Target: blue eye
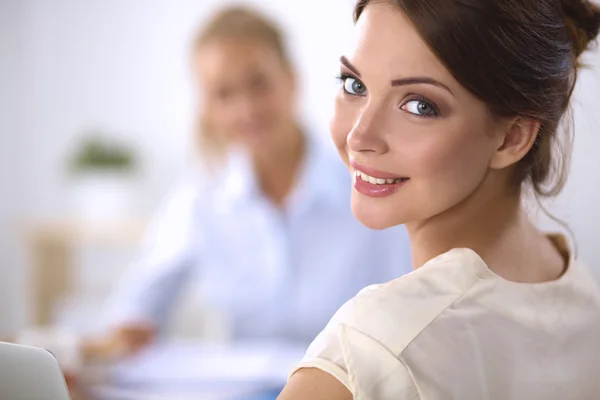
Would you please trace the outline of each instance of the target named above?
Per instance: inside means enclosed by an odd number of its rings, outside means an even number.
[[[365,85],[361,81],[354,77],[350,75],[346,74],[341,74],[338,78],[341,82],[343,87],[343,91],[351,95],[360,96],[364,96],[367,92]]]
[[[401,109],[407,112],[418,116],[425,117],[435,117],[439,116],[439,111],[434,105],[427,101],[419,99],[415,99],[405,102],[401,107]]]

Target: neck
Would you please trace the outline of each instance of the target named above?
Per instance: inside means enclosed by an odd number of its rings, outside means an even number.
[[[469,248],[475,251],[486,263],[489,268],[498,275],[508,280],[520,282],[541,282],[555,279],[563,273],[565,265],[563,258],[547,237],[540,232],[530,221],[522,208],[518,191],[508,193],[500,188],[507,188],[506,183],[487,177],[471,197],[447,211],[427,220],[405,225],[410,235],[414,267],[418,268],[431,259],[454,248]]]
[[[282,206],[292,189],[293,189],[297,172],[305,153],[306,140],[301,130],[294,125],[288,131],[279,133],[279,137],[284,138],[276,144],[261,152],[255,152],[253,155],[253,166],[260,187],[264,195],[276,205]]]

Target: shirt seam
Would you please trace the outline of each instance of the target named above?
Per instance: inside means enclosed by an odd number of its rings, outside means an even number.
[[[410,369],[402,359],[399,355],[398,357],[398,361],[403,365],[409,376],[417,392],[418,398],[420,400],[423,398],[419,387],[411,370]]]
[[[421,391],[419,386],[411,370],[405,362],[403,361],[402,356],[408,347],[432,324],[445,312],[451,307],[457,303],[465,297],[480,280],[479,276],[478,279],[474,282],[459,296],[445,307],[430,321],[408,342],[397,356],[399,361],[404,365],[414,384],[419,396],[419,399],[422,399]]]
[[[404,361],[400,357],[400,355],[396,356],[394,354],[390,349],[378,340],[367,334],[359,330],[357,331],[375,341],[380,344],[391,354],[395,356],[397,360],[401,363],[404,368],[409,376],[414,387],[417,391],[418,396],[419,400],[422,399],[421,392],[412,373]],[[342,347],[342,352],[344,357],[344,361],[348,366],[348,358],[343,346]],[[353,329],[357,329],[342,323],[340,325],[346,328]],[[348,377],[349,384],[352,384],[349,373],[347,373]]]

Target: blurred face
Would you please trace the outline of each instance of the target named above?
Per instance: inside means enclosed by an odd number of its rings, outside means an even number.
[[[196,54],[195,64],[196,76],[204,102],[202,113],[206,119],[211,130],[218,135],[223,135],[227,143],[237,143],[249,147],[251,151],[260,151],[286,139],[284,135],[293,126],[295,106],[294,80],[291,72],[274,49],[268,45],[257,40],[239,38],[218,40],[204,45]]]
[[[386,2],[377,2],[368,6],[357,23],[357,39],[352,51],[341,59],[341,86],[336,99],[335,113],[331,123],[331,133],[338,150],[354,176],[355,182],[352,193],[352,206],[355,216],[368,227],[380,229],[395,225],[426,220],[451,209],[473,194],[488,174],[490,161],[498,147],[498,139],[494,132],[504,130],[483,104],[458,83],[427,46],[410,22],[398,8]]]

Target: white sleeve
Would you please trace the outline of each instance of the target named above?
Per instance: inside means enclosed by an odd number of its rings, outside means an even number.
[[[343,306],[310,346],[304,358],[294,369],[290,375],[303,368],[317,368],[333,376],[345,386],[352,394],[355,400],[417,400],[421,397],[408,369],[401,360],[380,342],[366,334],[357,327],[356,320],[363,312],[360,297],[351,300]]]
[[[336,313],[327,325],[324,330],[320,332],[308,348],[307,352],[301,362],[295,366],[290,375],[290,376],[302,368],[317,368],[333,376],[345,386],[348,390],[352,392],[352,388],[350,384],[347,367],[341,340],[341,333],[343,329],[345,321],[351,316],[357,298],[353,298],[343,305]]]
[[[118,283],[115,291],[109,299],[105,312],[104,325],[113,326],[128,322],[153,322],[159,329],[163,328],[174,303],[188,277],[197,258],[195,235],[197,188],[187,181],[173,189],[166,197],[152,221],[143,241],[137,260],[124,274]]]

